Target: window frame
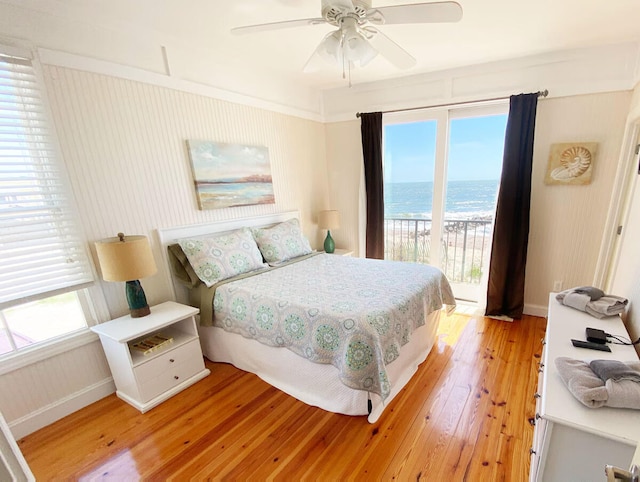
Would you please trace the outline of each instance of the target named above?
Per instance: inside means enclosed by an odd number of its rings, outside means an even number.
[[[67,334],[58,336],[0,355],[0,376],[5,374],[89,344],[99,342],[98,336],[90,330],[90,327],[109,319],[110,315],[103,292],[99,285],[96,267],[88,246],[88,240],[80,222],[77,222],[77,229],[87,254],[89,268],[94,278],[93,282],[63,290],[53,291],[43,296],[38,296],[23,302],[26,303],[39,299],[44,299],[62,292],[76,292],[85,318],[86,327]],[[22,57],[27,56],[31,62],[40,91],[44,118],[51,133],[51,146],[55,157],[61,168],[61,175],[64,179],[64,188],[69,198],[69,203],[72,216],[79,220],[76,198],[73,187],[69,179],[66,163],[62,155],[56,128],[52,113],[47,90],[37,48],[30,43],[3,38],[0,41],[0,53]]]
[[[460,119],[501,115],[509,115],[509,100],[507,98],[488,101],[471,102],[460,105],[445,105],[417,110],[392,112],[383,115],[383,170],[386,161],[384,132],[387,126],[420,122],[436,121],[433,184],[431,238],[442,241],[444,237],[444,228],[447,192],[449,153],[451,122]],[[485,270],[480,285],[477,289],[480,296],[479,301],[469,301],[461,299],[460,301],[474,306],[482,306],[486,301],[486,287],[488,280],[488,270]],[[432,259],[441,260],[441,242],[431,242],[431,253]],[[438,260],[436,266],[442,268]],[[491,252],[491,243],[487,249]]]

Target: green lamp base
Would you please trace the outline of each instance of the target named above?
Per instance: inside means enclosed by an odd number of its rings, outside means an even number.
[[[335,249],[335,244],[333,239],[330,234],[330,232],[328,229],[326,238],[324,242],[324,251],[327,253],[334,253]]]
[[[127,281],[125,289],[126,293],[126,296],[130,311],[130,316],[133,318],[143,317],[150,314],[150,309],[148,305],[144,291],[138,279],[132,281]]]

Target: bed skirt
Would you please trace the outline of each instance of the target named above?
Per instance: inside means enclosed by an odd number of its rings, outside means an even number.
[[[210,361],[230,363],[238,368],[255,374],[266,382],[305,403],[331,412],[349,415],[368,415],[369,423],[376,423],[386,407],[415,374],[419,365],[425,360],[435,343],[441,310],[436,310],[429,315],[425,324],[411,334],[409,342],[402,347],[398,358],[387,366],[387,373],[391,388],[390,394],[385,402],[376,394],[350,388],[340,382],[338,370],[332,365],[314,363],[305,359],[285,348],[268,346],[217,327],[197,326],[204,355]],[[372,411],[368,414],[368,401],[371,397]]]

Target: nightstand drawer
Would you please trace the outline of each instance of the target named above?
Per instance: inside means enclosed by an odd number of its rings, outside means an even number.
[[[177,366],[182,364],[194,358],[199,358],[202,362],[202,355],[199,340],[195,339],[183,345],[151,359],[149,361],[134,367],[134,372],[137,382],[141,384],[149,381],[163,374]]]
[[[200,372],[204,369],[204,362],[202,356],[196,353],[194,353],[183,359],[181,363],[177,364],[173,364],[155,377],[140,382],[140,394],[143,401],[146,402],[162,394]]]

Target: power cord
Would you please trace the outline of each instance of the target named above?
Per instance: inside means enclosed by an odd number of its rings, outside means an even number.
[[[631,345],[629,346],[640,344],[640,338],[634,342],[633,342],[629,339],[625,339],[616,335],[608,334],[610,333],[605,333],[605,337],[612,338],[617,341],[610,341],[608,342],[612,344],[623,345]]]

